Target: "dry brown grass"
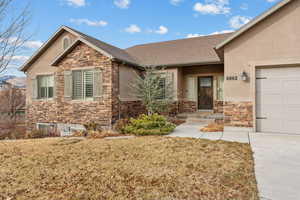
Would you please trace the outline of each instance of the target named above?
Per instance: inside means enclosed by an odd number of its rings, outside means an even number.
[[[216,123],[212,123],[200,129],[201,132],[220,132],[224,131],[224,126],[225,125]]]
[[[229,142],[161,137],[139,137],[134,139],[124,140],[104,140],[54,139],[44,139],[0,142],[0,199],[12,199],[21,200],[25,199],[52,200],[86,199],[97,200],[197,200],[257,200],[257,190],[253,167],[252,153],[249,145]]]

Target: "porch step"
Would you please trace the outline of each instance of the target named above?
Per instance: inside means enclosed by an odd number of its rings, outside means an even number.
[[[214,119],[210,119],[196,118],[190,118],[192,117],[186,119],[186,123],[192,123],[192,124],[196,123],[203,124],[207,124],[214,123],[215,121]]]
[[[177,117],[183,119],[185,119],[187,123],[192,123],[207,124],[216,122],[224,120],[223,119],[223,114],[219,113],[207,112],[196,112],[194,113],[183,113],[178,115]]]

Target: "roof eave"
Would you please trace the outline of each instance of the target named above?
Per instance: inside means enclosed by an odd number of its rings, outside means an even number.
[[[69,28],[63,25],[39,48],[19,69],[21,71],[26,72],[34,60],[37,59],[50,44],[64,31],[67,31],[79,37],[79,34],[75,32]]]
[[[228,38],[218,45],[217,45],[215,49],[218,51],[219,50],[236,38],[238,37],[245,32],[263,20],[274,13],[278,10],[292,1],[294,0],[284,0],[278,3],[267,11],[263,13],[257,17],[247,24],[242,27],[232,35]]]
[[[200,62],[183,63],[179,63],[167,64],[161,64],[154,65],[152,64],[146,65],[144,66],[155,67],[153,66],[162,67],[184,67],[191,66],[208,65],[212,65],[223,64],[223,62],[221,61],[202,61]]]
[[[57,66],[60,61],[70,52],[75,48],[77,44],[81,42],[89,46],[99,52],[111,59],[114,59],[114,57],[110,54],[103,50],[104,49],[99,48],[86,40],[82,38],[77,38],[70,46],[54,59],[50,65],[53,66]]]

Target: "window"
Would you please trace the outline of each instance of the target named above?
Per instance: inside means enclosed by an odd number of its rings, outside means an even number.
[[[54,124],[42,123],[38,123],[37,125],[37,129],[41,131],[44,137],[45,136],[55,136],[56,134],[56,126]]]
[[[72,96],[74,100],[82,100],[80,99],[88,100],[93,99],[94,95],[94,72],[91,70],[77,70],[72,72],[72,76],[73,84],[72,82],[73,87]]]
[[[217,100],[222,101],[223,101],[224,97],[223,98],[224,94],[224,76],[218,76],[217,79]]]
[[[159,89],[161,93],[160,95],[159,93],[158,99],[165,99],[166,97],[166,78],[160,78],[159,83],[159,88],[161,89]]]
[[[70,44],[70,39],[67,37],[66,36],[63,40],[63,48],[64,50],[68,48]]]
[[[38,99],[48,99],[53,98],[54,94],[54,76],[50,75],[42,75],[37,77],[38,89]]]

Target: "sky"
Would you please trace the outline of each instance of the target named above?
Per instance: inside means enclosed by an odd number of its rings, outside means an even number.
[[[236,30],[246,23],[272,6],[280,0],[15,0],[14,4],[15,10],[19,10],[28,5],[30,10],[31,20],[25,32],[31,36],[29,41],[25,43],[26,50],[14,57],[14,66],[10,66],[5,74],[13,74],[19,76],[25,76],[15,68],[20,66],[62,25],[67,25],[84,33],[95,37],[98,39],[121,48],[125,48],[139,44],[194,37],[213,34],[224,33]]]

